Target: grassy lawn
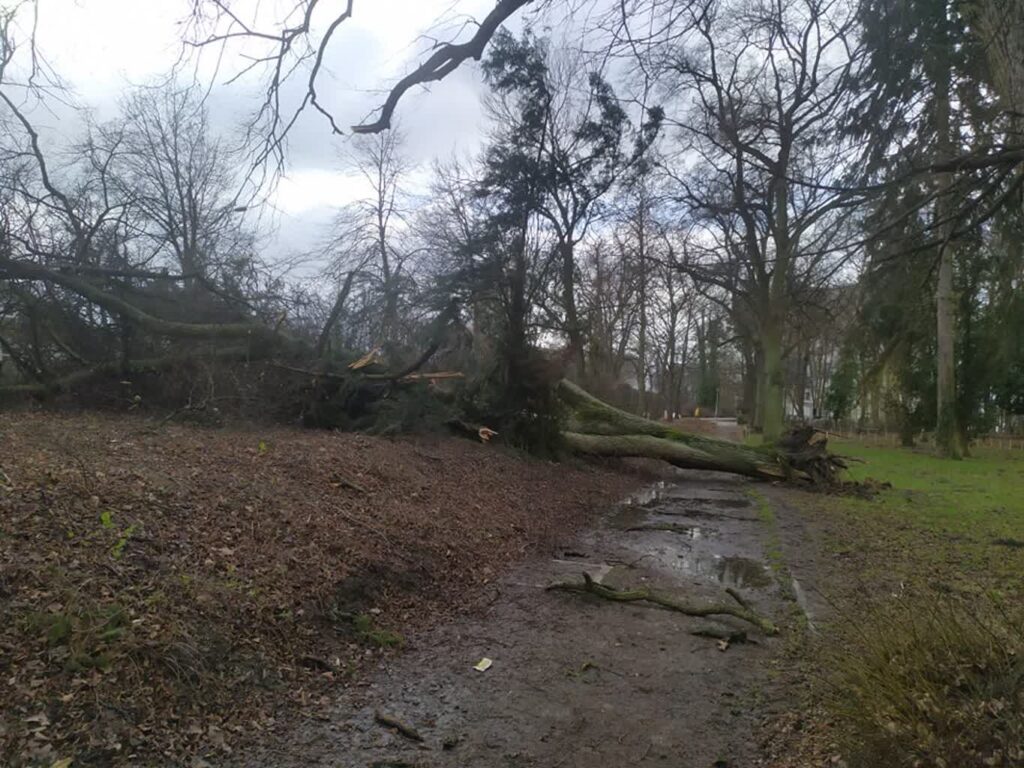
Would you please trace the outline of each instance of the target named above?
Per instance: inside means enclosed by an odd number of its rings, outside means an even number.
[[[826,546],[841,561],[846,561],[836,588],[871,589],[877,587],[967,593],[989,592],[1006,596],[1024,596],[1024,452],[979,449],[973,457],[959,461],[943,460],[923,451],[865,446],[854,442],[836,442],[832,449],[859,461],[851,464],[851,478],[891,483],[892,487],[880,491],[874,498],[800,496],[796,504],[820,519],[827,533]]]
[[[787,503],[799,509],[821,547],[813,579],[832,610],[819,635],[802,648],[797,662],[815,692],[808,719],[816,724],[781,752],[815,754],[818,762],[784,761],[775,764],[787,768],[822,763],[835,742],[850,768],[1024,766],[1024,452],[982,448],[965,461],[942,460],[924,451],[834,441],[833,451],[860,460],[851,464],[851,479],[892,483],[871,498],[787,491]]]
[[[863,462],[851,464],[850,476],[856,480],[872,479],[892,483],[893,490],[882,494],[881,502],[888,507],[894,506],[919,524],[935,529],[1024,539],[1024,452],[985,448],[976,449],[971,457],[960,461],[942,459],[924,451],[899,448],[870,447],[854,442],[833,443],[834,451]],[[912,492],[919,502],[911,505],[899,504],[909,496],[906,492]]]

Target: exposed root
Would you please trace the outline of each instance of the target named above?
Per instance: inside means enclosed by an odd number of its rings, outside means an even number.
[[[615,602],[646,602],[691,616],[702,617],[721,615],[731,616],[751,624],[767,634],[776,635],[779,631],[772,621],[755,613],[743,599],[733,589],[728,592],[739,605],[715,603],[701,605],[686,603],[644,587],[630,590],[619,590],[596,582],[584,571],[583,583],[569,582],[560,582],[549,585],[547,589],[591,594]]]

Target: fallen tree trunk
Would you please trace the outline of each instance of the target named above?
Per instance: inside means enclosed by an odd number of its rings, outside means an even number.
[[[786,475],[782,467],[758,452],[749,456],[734,452],[728,448],[718,451],[714,445],[710,449],[694,447],[683,442],[643,435],[607,435],[567,432],[562,435],[567,446],[575,452],[589,455],[611,457],[635,457],[659,459],[681,468],[723,471],[763,479],[785,479]]]
[[[229,361],[234,360],[243,361],[249,358],[249,351],[247,347],[231,347],[199,353],[174,354],[156,358],[143,358],[127,361],[109,361],[87,366],[52,379],[30,384],[16,384],[0,387],[0,398],[7,396],[19,396],[48,397],[72,390],[93,380],[126,375],[166,371],[185,364],[213,360]]]
[[[791,480],[819,485],[831,485],[839,482],[839,472],[846,467],[841,458],[828,453],[826,441],[816,439],[816,431],[808,427],[792,431],[773,445],[751,446],[684,432],[670,425],[651,420],[623,411],[596,398],[572,382],[563,379],[558,385],[559,397],[569,411],[568,430],[562,434],[566,445],[575,452],[594,456],[651,458],[665,461],[681,468],[721,471],[767,480]]]

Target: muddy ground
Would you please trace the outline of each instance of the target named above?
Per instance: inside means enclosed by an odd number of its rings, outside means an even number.
[[[594,526],[502,575],[467,616],[411,637],[406,653],[384,660],[373,674],[343,690],[318,716],[279,733],[272,743],[234,756],[234,764],[247,766],[506,767],[515,766],[665,766],[695,768],[761,765],[771,762],[761,747],[766,723],[784,716],[790,701],[781,693],[786,643],[814,623],[814,562],[799,517],[788,512],[782,496],[736,477],[704,472],[680,472],[611,508]],[[553,581],[578,580],[584,571],[603,584],[619,587],[650,586],[690,600],[722,601],[726,586],[736,589],[760,612],[785,626],[780,637],[768,637],[734,620],[710,621],[639,604],[612,603],[587,595],[544,590]],[[723,651],[715,640],[690,634],[709,625],[750,630],[748,643],[733,643]],[[380,723],[381,714],[409,726],[421,740]],[[473,668],[485,657],[493,662],[485,672]]]
[[[254,425],[209,430],[128,416],[25,412],[0,414],[0,766],[45,766],[73,758],[75,766],[191,765],[194,758],[216,765],[301,712],[320,713],[322,699],[396,653],[404,635],[462,617],[464,607],[490,592],[496,575],[593,521],[595,509],[610,504],[653,477],[641,468],[617,464],[538,461],[496,446],[443,437],[395,439]]]

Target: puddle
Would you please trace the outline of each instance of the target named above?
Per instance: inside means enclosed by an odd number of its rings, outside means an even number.
[[[627,507],[635,506],[644,507],[660,500],[664,497],[666,488],[670,485],[665,481],[659,481],[656,483],[632,494],[622,501],[622,506]]]
[[[668,496],[674,500],[690,504],[703,505],[733,509],[744,508],[751,506],[751,502],[747,499],[743,498],[727,497],[703,497],[681,496]]]
[[[676,566],[692,574],[716,580],[726,586],[741,588],[763,589],[773,585],[773,577],[764,563],[753,559],[735,556],[725,556],[707,553],[696,553],[682,552],[677,555]]]
[[[628,531],[663,531],[678,534],[692,540],[704,539],[709,531],[701,526],[680,524],[669,522],[660,522],[654,521],[649,523],[632,526],[625,529]]]
[[[622,507],[632,507],[647,508],[669,504],[678,504],[701,505],[734,509],[749,507],[752,503],[750,499],[740,495],[737,491],[729,490],[700,489],[697,496],[692,494],[693,489],[664,481],[659,481],[628,496],[622,503]]]

